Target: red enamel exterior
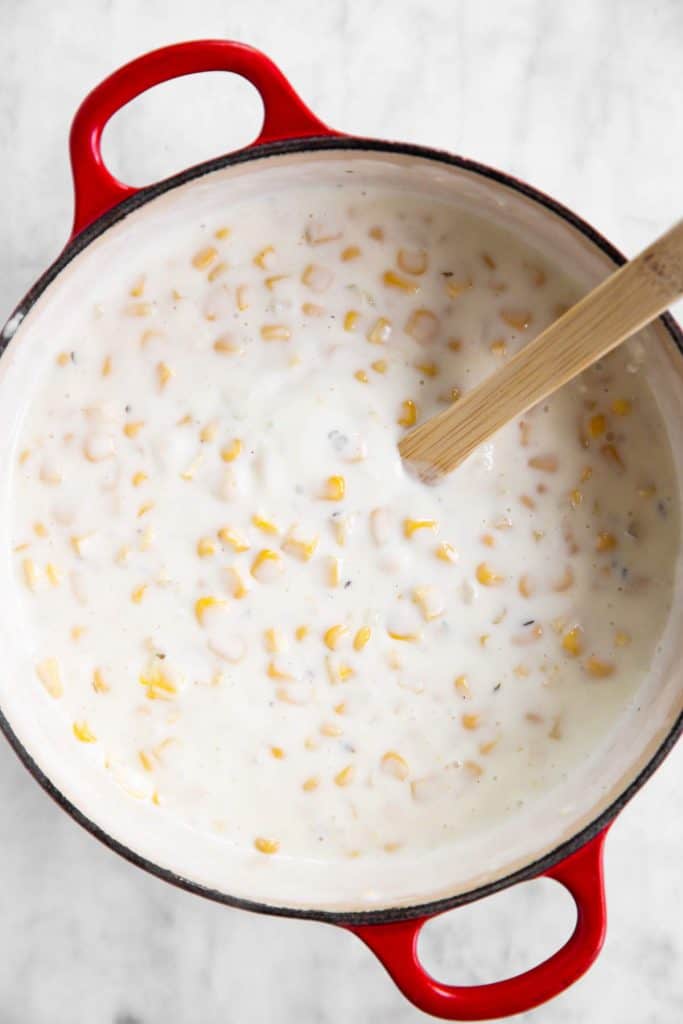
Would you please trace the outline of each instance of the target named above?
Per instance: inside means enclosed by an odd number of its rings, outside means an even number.
[[[343,136],[322,123],[302,101],[280,71],[266,55],[244,44],[223,40],[202,40],[170,46],[148,53],[114,72],[89,94],[76,113],[70,135],[70,152],[75,194],[75,207],[72,238],[118,203],[139,191],[116,180],[105,167],[100,148],[102,133],[108,121],[119,109],[153,86],[181,76],[208,71],[225,71],[241,75],[257,88],[264,105],[264,120],[257,138],[246,149],[268,142],[326,136]],[[576,902],[577,920],[574,932],[565,945],[546,961],[516,977],[488,985],[464,987],[441,984],[426,972],[418,960],[417,945],[420,930],[429,917],[387,923],[348,927],[375,953],[406,997],[422,1010],[443,1019],[468,1021],[501,1018],[533,1008],[560,993],[581,976],[595,960],[604,941],[606,918],[602,863],[605,830],[545,874],[567,887]]]

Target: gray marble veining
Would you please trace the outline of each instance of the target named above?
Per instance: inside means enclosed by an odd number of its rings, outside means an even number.
[[[630,255],[680,215],[682,155],[680,62],[683,39],[683,5],[677,0],[582,0],[560,5],[543,0],[374,0],[372,5],[345,0],[206,0],[201,5],[172,0],[0,0],[0,178],[0,321],[59,250],[68,232],[72,208],[66,146],[70,117],[85,92],[110,70],[147,49],[186,38],[233,37],[263,48],[275,59],[315,111],[335,127],[362,134],[399,138],[451,149],[517,174],[576,209]],[[0,743],[0,878],[0,1024],[248,1024],[276,1020],[294,1024],[407,1024],[427,1019],[403,1000],[373,958],[353,937],[328,926],[255,916],[213,905],[157,881],[119,859],[79,829],[42,793],[4,743]],[[606,858],[610,926],[605,950],[591,973],[552,1004],[519,1020],[548,1024],[672,1024],[683,1019],[682,751],[675,752],[612,828]],[[116,172],[138,185],[244,142],[256,132],[259,105],[249,87],[213,76],[159,88],[114,122],[104,149]],[[424,959],[440,976],[468,983],[494,979],[529,965],[562,941],[572,925],[571,905],[557,887],[537,882],[447,916],[424,937]]]

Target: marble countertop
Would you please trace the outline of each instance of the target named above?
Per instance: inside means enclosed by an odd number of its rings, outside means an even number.
[[[0,321],[59,250],[68,233],[72,205],[65,143],[72,113],[85,93],[109,71],[147,49],[188,38],[231,37],[260,46],[275,59],[313,109],[330,124],[356,133],[402,139],[447,148],[519,175],[574,208],[630,255],[681,215],[682,130],[680,69],[683,5],[677,0],[580,0],[563,5],[534,0],[482,3],[478,0],[374,0],[372,5],[345,0],[206,0],[198,5],[179,0],[5,0],[0,5],[0,126],[4,140],[0,200]],[[267,918],[216,906],[143,875],[85,834],[44,795],[4,742],[0,743],[0,878],[0,1021],[4,1024],[242,1024],[275,1020],[300,1024],[340,1024],[347,1021],[400,1024],[427,1019],[403,1000],[374,959],[354,937],[326,925]],[[680,785],[683,749],[677,750],[623,813],[607,839],[606,866],[610,926],[604,953],[589,974],[568,992],[524,1020],[553,1024],[672,1024],[683,1019],[683,796]],[[118,174],[137,185],[250,140],[260,109],[250,86],[215,75],[165,86],[133,106],[107,133],[105,153]],[[548,881],[531,883],[447,916],[424,937],[424,959],[443,979],[468,983],[506,976],[550,952],[572,928],[571,903]]]

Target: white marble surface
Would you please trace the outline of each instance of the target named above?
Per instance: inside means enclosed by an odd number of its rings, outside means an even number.
[[[70,117],[86,91],[111,69],[149,48],[186,38],[233,37],[261,46],[274,58],[320,117],[345,130],[440,145],[518,174],[576,209],[630,255],[680,214],[683,158],[680,56],[683,43],[683,4],[678,0],[576,0],[571,4],[526,0],[456,2],[452,0],[210,0],[189,5],[185,0],[0,0],[0,178],[0,321],[59,249],[69,230],[71,200],[65,145]],[[0,746],[0,1023],[5,1024],[247,1024],[276,1020],[291,1024],[338,1024],[348,1021],[401,1024],[426,1019],[403,1000],[367,951],[352,937],[328,926],[255,916],[215,906],[147,877],[105,849],[56,809],[2,742]],[[672,1024],[683,1019],[683,883],[681,871],[683,749],[674,754],[615,824],[606,849],[610,930],[604,953],[588,976],[549,1006],[521,1019],[548,1024]],[[216,77],[164,87],[113,126],[105,147],[115,169],[140,184],[248,140],[256,124],[258,105],[247,87]],[[425,941],[425,958],[449,981],[491,980],[528,965],[559,943],[571,926],[570,904],[550,882],[528,885],[448,916]]]

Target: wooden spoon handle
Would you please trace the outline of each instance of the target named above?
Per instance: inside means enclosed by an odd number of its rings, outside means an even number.
[[[508,422],[548,396],[652,320],[683,294],[683,219],[634,259],[623,266],[522,349],[501,368],[450,407],[409,432],[398,444],[402,457],[411,463],[424,480],[433,481],[452,470],[478,446]]]

